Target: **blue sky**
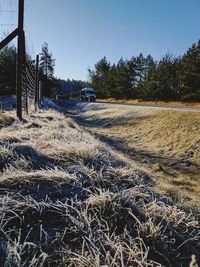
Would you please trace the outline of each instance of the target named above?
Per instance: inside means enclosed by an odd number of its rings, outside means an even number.
[[[129,58],[136,56],[141,52],[145,55],[150,54],[158,60],[169,51],[175,55],[182,55],[192,44],[200,39],[200,0],[25,0],[25,28],[27,40],[27,46],[29,53],[33,56],[41,51],[41,45],[45,42],[49,43],[49,48],[56,60],[56,66],[55,75],[65,79],[70,78],[88,80],[87,68],[93,68],[95,63],[105,55],[111,63],[117,62],[120,57]],[[9,13],[3,12],[11,9],[15,11],[17,7],[18,0],[0,0],[0,36],[5,32],[9,32],[17,26],[4,24],[17,24],[17,12]]]

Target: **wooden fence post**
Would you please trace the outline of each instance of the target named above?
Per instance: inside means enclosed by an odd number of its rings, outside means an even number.
[[[37,55],[36,58],[36,64],[35,79],[35,111],[37,111],[38,107],[38,98],[39,84],[38,85],[39,81],[38,77],[39,69],[39,55]]]
[[[17,58],[17,66],[16,85],[17,107],[17,116],[21,121],[22,117],[22,80],[23,74],[24,56],[24,33],[23,29],[24,25],[24,0],[19,0],[19,4],[18,21],[18,36],[17,51],[18,49]]]

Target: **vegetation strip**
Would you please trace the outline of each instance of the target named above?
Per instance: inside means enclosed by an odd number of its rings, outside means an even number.
[[[160,266],[188,266],[193,254],[199,257],[199,217],[190,211],[185,211],[177,206],[168,198],[164,198],[151,192],[147,185],[151,182],[151,177],[137,169],[126,159],[122,158],[82,129],[71,119],[64,116],[59,111],[47,110],[42,110],[32,117],[29,123],[20,123],[15,121],[9,126],[1,130],[0,134],[1,166],[1,188],[0,192],[1,204],[1,222],[0,226],[1,256],[1,266],[56,266]]]

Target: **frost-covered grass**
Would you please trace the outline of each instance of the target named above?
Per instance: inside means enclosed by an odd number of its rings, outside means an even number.
[[[49,110],[42,110],[30,118],[26,124],[13,120],[11,125],[0,129],[0,197],[1,201],[0,212],[1,216],[0,225],[0,266],[74,266],[96,267],[105,266],[113,267],[124,266],[144,267],[157,266],[189,266],[192,255],[200,256],[200,228],[198,215],[190,210],[184,210],[179,207],[168,198],[164,198],[153,193],[148,186],[154,182],[147,174],[139,169],[130,161],[124,157],[119,155],[87,132],[70,118],[56,111]]]

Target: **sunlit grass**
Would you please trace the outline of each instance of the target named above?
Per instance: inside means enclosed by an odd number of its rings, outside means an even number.
[[[42,110],[23,123],[16,120],[9,126],[2,128],[0,132],[0,197],[1,201],[0,212],[1,216],[0,227],[0,266],[61,266],[80,267],[101,266],[118,267],[131,266],[142,267],[181,266],[188,266],[193,253],[198,257],[200,248],[198,215],[193,210],[187,211],[173,200],[154,193],[148,186],[153,184],[153,178],[142,170],[133,162],[125,156],[115,151],[87,132],[70,118],[61,113],[50,110]],[[103,116],[108,116],[106,109]]]
[[[200,112],[179,110],[163,110],[158,108],[138,107],[132,107],[130,106],[101,104],[97,110],[95,106],[86,110],[82,115],[86,126],[92,131],[98,134],[100,138],[111,144],[119,151],[128,155],[138,166],[143,167],[152,175],[157,178],[158,184],[163,181],[176,187],[183,196],[186,195],[198,204],[200,196],[199,193],[200,169]],[[186,184],[180,183],[175,183],[176,179],[181,179]]]
[[[200,107],[200,102],[190,102],[172,101],[147,101],[140,99],[122,99],[108,98],[106,99],[97,99],[97,101],[106,102],[120,103],[135,104],[153,105],[168,106],[175,106],[182,107],[186,106],[191,107]]]

